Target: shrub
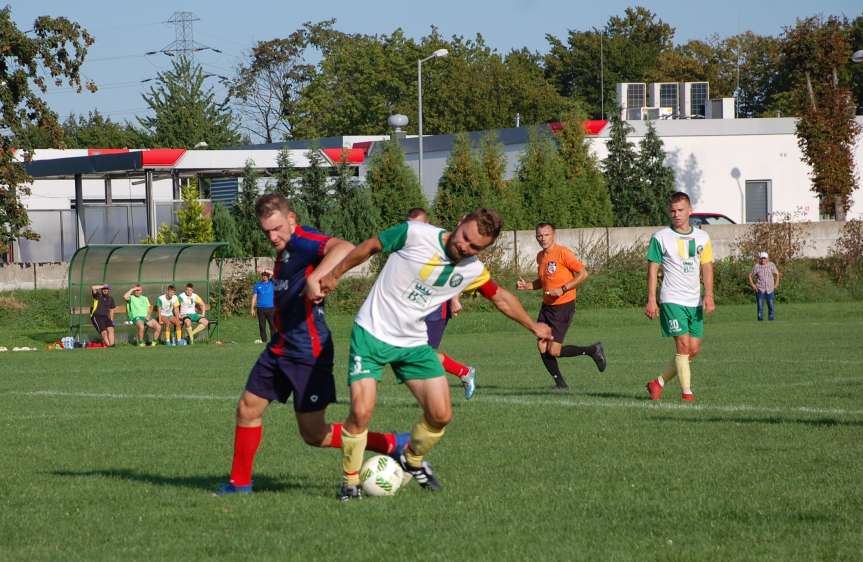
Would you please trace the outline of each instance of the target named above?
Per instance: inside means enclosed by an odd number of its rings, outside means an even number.
[[[863,261],[863,220],[855,219],[847,222],[842,229],[839,237],[831,248],[829,266],[835,277],[839,282],[859,282],[861,277]]]
[[[790,260],[800,256],[807,245],[806,234],[803,226],[809,222],[800,220],[805,216],[801,209],[793,213],[772,213],[769,222],[757,223],[752,224],[735,242],[734,247],[737,257],[746,260],[755,258],[760,251],[768,251],[771,260],[778,265],[784,264]]]

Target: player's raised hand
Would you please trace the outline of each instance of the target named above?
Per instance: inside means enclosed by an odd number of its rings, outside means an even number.
[[[553,341],[553,338],[551,329],[546,323],[538,322],[534,324],[532,331],[539,340],[544,341]]]
[[[655,300],[649,300],[644,310],[645,315],[651,320],[656,319],[659,315],[659,308]]]

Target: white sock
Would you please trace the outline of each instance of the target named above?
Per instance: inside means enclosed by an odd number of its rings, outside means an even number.
[[[660,386],[660,387],[664,387],[665,383],[664,378],[661,376],[660,376],[656,379]]]

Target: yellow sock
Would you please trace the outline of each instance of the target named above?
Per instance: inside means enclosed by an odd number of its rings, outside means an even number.
[[[675,361],[676,369],[683,394],[687,394],[691,393],[690,383],[691,381],[691,375],[689,359],[689,354],[675,354]]]
[[[663,381],[663,384],[668,382],[677,376],[676,364],[676,360],[674,359],[670,361],[665,370],[662,374],[661,377]]]
[[[204,330],[208,326],[199,324],[191,331],[192,336],[193,336],[200,332]]]
[[[351,434],[343,426],[341,435],[342,437],[342,461],[343,479],[345,484],[353,486],[359,485],[360,481],[359,472],[362,466],[367,440],[368,430],[358,434]]]
[[[176,330],[176,339],[178,340],[182,339],[182,329],[179,327],[177,327]]]
[[[444,434],[445,430],[444,428],[437,430],[431,427],[426,423],[425,418],[417,422],[412,431],[410,444],[405,451],[405,457],[409,465],[416,467],[420,466],[425,455],[440,441]]]

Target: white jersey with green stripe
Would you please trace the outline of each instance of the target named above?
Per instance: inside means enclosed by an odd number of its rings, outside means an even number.
[[[648,248],[647,260],[661,265],[663,273],[659,302],[694,307],[699,306],[701,302],[700,275],[700,265],[713,262],[712,245],[708,233],[703,230],[692,227],[688,233],[680,233],[669,227],[653,234]]]
[[[356,317],[356,323],[382,342],[399,347],[412,347],[428,344],[425,317],[444,302],[463,292],[476,290],[490,279],[489,270],[474,256],[453,264],[446,254],[443,242],[444,229],[421,222],[409,221],[386,229],[378,235],[385,252],[392,252]]]

